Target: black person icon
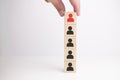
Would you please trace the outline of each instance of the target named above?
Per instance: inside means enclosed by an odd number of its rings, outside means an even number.
[[[71,37],[70,39],[68,39],[67,47],[73,47],[74,46],[72,42],[72,41]]]
[[[72,27],[70,25],[68,28],[67,34],[69,35],[73,35],[75,33],[72,31]]]
[[[73,66],[72,68],[72,63],[68,63],[67,71],[74,71]]]
[[[73,59],[74,58],[72,54],[72,53],[71,49],[69,52],[68,50],[68,54],[67,59]]]

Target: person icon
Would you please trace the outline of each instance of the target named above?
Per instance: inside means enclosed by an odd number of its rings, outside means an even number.
[[[67,47],[73,47],[74,46],[72,42],[72,39],[68,39]]]
[[[71,49],[69,52],[68,50],[68,54],[67,59],[73,59],[74,58],[72,54],[72,53]]]
[[[73,35],[75,33],[72,31],[72,27],[70,25],[68,28],[67,35]]]
[[[68,63],[67,71],[74,71],[73,66],[72,68],[72,63]]]
[[[74,15],[70,13],[68,16],[69,18],[68,17],[67,22],[74,22],[74,19],[72,18],[73,16]]]

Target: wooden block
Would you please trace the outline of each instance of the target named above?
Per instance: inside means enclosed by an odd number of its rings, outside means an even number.
[[[76,62],[74,61],[66,61],[64,64],[64,71],[67,73],[76,72]]]
[[[64,37],[64,49],[68,49],[66,48],[72,49],[76,49],[76,37]]]
[[[64,32],[64,36],[68,36],[69,38],[69,36],[73,37],[71,36],[75,37],[76,35],[76,25],[72,25],[68,24],[69,25],[65,25],[64,29],[65,27]]]
[[[67,12],[65,13],[64,22],[64,68],[65,72],[76,72],[76,21],[77,23],[76,14],[75,12]]]
[[[76,24],[77,20],[76,17],[76,13],[74,12],[66,12],[65,15],[64,20],[65,22],[63,23],[68,24]]]
[[[75,61],[76,59],[76,51],[77,50],[73,49],[72,50],[68,48],[69,49],[65,49],[64,52],[64,61]]]

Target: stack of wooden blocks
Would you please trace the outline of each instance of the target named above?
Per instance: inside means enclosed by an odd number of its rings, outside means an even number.
[[[76,18],[76,13],[74,12],[67,12],[65,13],[64,22],[65,20],[64,25],[64,71],[67,72],[76,72],[76,21],[77,23]]]

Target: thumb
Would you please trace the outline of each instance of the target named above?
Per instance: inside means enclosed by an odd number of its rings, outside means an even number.
[[[49,0],[54,6],[57,10],[60,15],[60,16],[64,16],[65,12],[65,7],[62,1],[63,0]]]

